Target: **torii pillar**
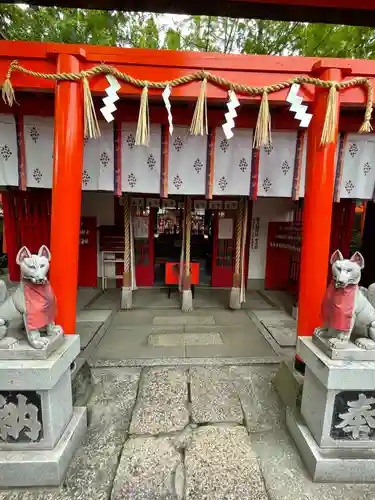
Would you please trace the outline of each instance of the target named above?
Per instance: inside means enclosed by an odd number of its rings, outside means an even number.
[[[65,334],[72,334],[76,332],[76,306],[77,294],[81,203],[82,181],[83,153],[84,144],[83,139],[84,132],[83,123],[83,91],[81,82],[60,81],[56,83],[55,102],[54,133],[53,183],[52,194],[51,235],[51,283],[57,299],[58,314],[56,322],[63,327]],[[60,53],[57,60],[57,72],[75,73],[80,71],[79,60],[75,55]]]
[[[325,118],[329,90],[319,87],[315,87],[316,89],[312,120],[308,130],[308,136],[306,178],[303,217],[302,244],[298,302],[298,319],[297,326],[298,336],[311,336],[316,328],[321,324],[320,311],[323,298],[327,288],[327,283],[330,247],[332,211],[335,177],[335,154],[337,145],[338,129],[337,122],[335,134],[336,139],[334,143],[322,146],[320,142]],[[313,70],[321,80],[341,82],[343,75],[352,73],[349,65],[339,60],[337,66],[330,62],[329,67],[323,60],[314,64]],[[304,362],[297,356],[295,366],[299,371],[304,371]],[[337,105],[337,116],[339,116],[340,106],[340,98],[338,94]]]

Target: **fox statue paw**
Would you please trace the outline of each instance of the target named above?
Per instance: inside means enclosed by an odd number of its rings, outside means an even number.
[[[0,340],[1,340],[6,337],[8,330],[8,328],[6,323],[4,319],[0,318]]]
[[[372,339],[363,337],[362,337],[355,340],[355,345],[360,348],[366,350],[374,350],[375,348],[375,343]]]
[[[344,349],[348,347],[350,340],[350,332],[339,332],[336,337],[329,338],[328,341],[329,344],[332,349]]]
[[[49,343],[49,339],[45,337],[41,337],[40,334],[39,330],[35,330],[27,333],[27,337],[30,344],[33,348],[38,349],[42,349],[46,348]]]

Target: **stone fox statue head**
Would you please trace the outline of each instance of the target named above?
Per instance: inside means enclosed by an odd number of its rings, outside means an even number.
[[[359,283],[361,276],[361,271],[364,267],[364,258],[359,252],[355,252],[350,259],[344,259],[340,251],[336,250],[332,255],[330,261],[332,268],[332,274],[336,289],[337,288],[344,288],[350,285],[355,285]]]
[[[39,250],[37,255],[31,253],[25,246],[20,249],[15,260],[20,267],[22,279],[30,281],[35,284],[44,284],[48,281],[47,276],[49,269],[49,264],[51,257],[49,249],[44,245],[42,245]]]

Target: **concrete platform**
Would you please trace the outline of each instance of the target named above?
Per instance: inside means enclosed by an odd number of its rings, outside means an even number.
[[[137,310],[125,311],[118,312],[109,328],[102,338],[92,356],[93,364],[103,366],[108,365],[102,361],[109,361],[108,366],[114,366],[118,362],[121,367],[125,363],[132,366],[136,360],[141,364],[143,360],[148,360],[148,364],[164,364],[165,359],[171,359],[173,364],[187,359],[191,360],[213,358],[229,358],[234,363],[234,358],[245,358],[250,362],[255,359],[278,362],[279,358],[271,346],[263,336],[245,311],[234,311],[219,309],[199,309],[185,315],[179,310],[166,309],[162,310]]]
[[[253,313],[264,327],[265,327],[276,342],[282,347],[293,347],[296,345],[297,335],[297,323],[288,313],[281,309],[274,309],[270,310],[266,310],[254,311]]]
[[[369,450],[356,450],[322,449],[318,447],[312,435],[306,425],[291,410],[286,409],[286,423],[289,431],[314,482],[375,483],[375,451]]]
[[[63,480],[70,461],[73,455],[81,442],[86,431],[87,423],[87,409],[82,407],[76,407],[72,418],[54,449],[40,451],[36,450],[24,451],[0,451],[0,483],[1,487],[22,487],[45,486],[58,486]]]

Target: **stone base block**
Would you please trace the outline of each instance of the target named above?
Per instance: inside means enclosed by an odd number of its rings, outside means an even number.
[[[284,405],[285,406],[293,409],[300,408],[304,378],[304,377],[294,369],[294,361],[292,360],[282,362],[274,380],[274,385]]]
[[[330,449],[324,449],[319,448],[306,425],[297,415],[288,408],[286,414],[286,421],[288,429],[311,476],[314,482],[371,483],[375,483],[375,449],[356,450]]]
[[[86,430],[87,424],[87,410],[83,406],[74,408],[73,416],[57,444],[53,450],[7,451],[0,451],[0,487],[7,487],[57,486],[62,482],[70,461],[77,448],[82,440]]]
[[[375,361],[375,350],[370,350],[362,349],[356,346],[353,342],[349,342],[348,346],[344,349],[336,349],[332,348],[327,339],[321,337],[321,336],[314,334],[312,338],[313,344],[317,346],[326,356],[333,360],[361,361]]]
[[[8,335],[0,341],[0,359],[29,360],[46,359],[62,345],[64,341],[64,335],[60,333],[51,335],[47,337],[46,334],[44,337],[48,338],[49,342],[45,348],[38,349],[31,347],[27,340],[25,331],[14,329],[9,331]]]

